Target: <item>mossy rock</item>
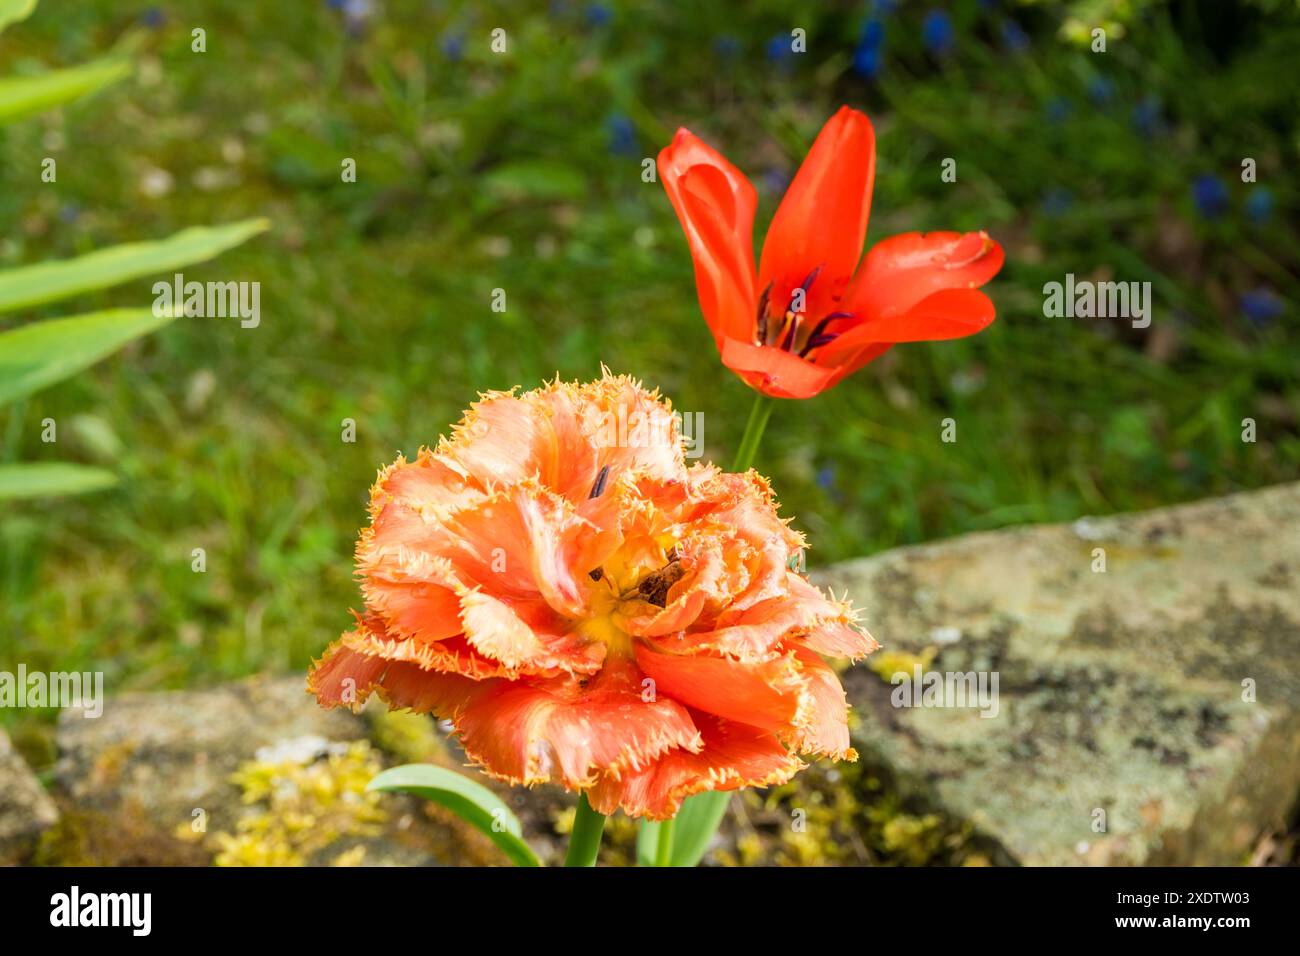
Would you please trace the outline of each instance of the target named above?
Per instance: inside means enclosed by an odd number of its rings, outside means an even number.
[[[818,582],[848,593],[893,660],[924,660],[923,672],[998,675],[997,711],[967,707],[905,707],[904,681],[858,666],[843,675],[854,713],[853,742],[867,762],[889,769],[901,795],[921,800],[999,846],[1014,861],[1029,864],[1232,864],[1245,862],[1263,833],[1282,829],[1300,790],[1300,483],[1150,512],[965,536],[826,568]]]

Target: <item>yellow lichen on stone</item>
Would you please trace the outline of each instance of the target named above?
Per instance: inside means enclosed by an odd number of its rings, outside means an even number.
[[[367,715],[370,720],[371,738],[377,747],[397,757],[399,763],[443,762],[436,758],[447,758],[447,748],[443,740],[436,731],[433,720],[427,715],[402,710],[376,709],[373,714],[367,709]]]
[[[928,647],[919,655],[900,650],[880,650],[867,658],[866,663],[869,669],[886,682],[891,682],[895,674],[902,673],[911,677],[918,665],[923,673],[936,657],[938,649],[934,647]]]
[[[248,761],[230,779],[240,788],[242,802],[259,808],[240,819],[234,833],[218,832],[211,839],[218,852],[214,861],[218,866],[305,866],[312,856],[340,839],[379,835],[386,818],[378,793],[366,793],[366,785],[382,768],[382,762],[366,741],[331,746],[324,757]],[[342,851],[332,859],[332,865],[359,865],[364,858],[364,846],[358,846]]]

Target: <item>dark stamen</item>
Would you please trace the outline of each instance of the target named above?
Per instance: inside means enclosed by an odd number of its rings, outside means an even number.
[[[807,308],[806,296],[809,289],[818,276],[823,267],[819,265],[809,273],[797,289],[793,290],[787,310],[787,315],[790,324],[787,332],[780,345],[783,350],[790,351],[794,343],[800,323]],[[801,308],[796,312],[793,308],[796,296],[800,290],[804,293],[801,304]]]
[[[824,265],[819,265],[812,270],[801,284],[799,288],[803,289],[805,293],[806,293],[818,276]]]
[[[772,284],[770,282],[760,296],[757,312],[757,344],[763,346],[767,345],[768,323],[767,311]]]
[[[817,336],[811,337],[802,349],[798,352],[799,357],[806,357],[809,352],[814,349],[829,343],[839,337],[839,333],[824,333]]]
[[[608,464],[601,468],[589,494],[589,499],[594,499],[600,496],[604,491],[610,468]]]

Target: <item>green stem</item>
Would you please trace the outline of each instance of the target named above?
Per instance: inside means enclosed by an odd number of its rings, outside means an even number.
[[[585,792],[579,798],[565,862],[565,867],[589,867],[595,865],[606,817],[592,809]]]
[[[732,465],[731,471],[736,472],[746,471],[751,467],[760,442],[774,406],[774,399],[760,391],[756,396],[743,436]]]
[[[655,867],[667,867],[671,865],[674,833],[676,821],[676,817],[668,819],[661,824],[659,829],[655,860]]]

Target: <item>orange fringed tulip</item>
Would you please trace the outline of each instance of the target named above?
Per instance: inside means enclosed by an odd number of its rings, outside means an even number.
[[[994,304],[976,289],[996,275],[1005,259],[1001,247],[985,233],[909,233],[881,240],[859,265],[866,233],[874,177],[875,145],[873,128],[865,115],[843,106],[824,126],[780,204],[767,234],[756,274],[751,243],[757,193],[747,178],[721,155],[684,128],[658,156],[658,167],[666,192],[686,234],[694,262],[699,301],[724,363],[757,391],[779,398],[807,398],[823,391],[899,343],[958,338],[978,332],[994,320]]]
[[[360,703],[374,691],[393,705],[450,719],[471,759],[496,778],[518,784],[553,782],[585,792],[596,811],[669,818],[691,793],[782,783],[802,767],[799,754],[851,759],[845,693],[824,657],[858,658],[877,648],[874,639],[855,627],[849,605],[830,599],[790,568],[805,541],[780,518],[768,483],[754,472],[729,475],[710,465],[686,466],[671,407],[627,378],[607,375],[590,385],[556,383],[525,394],[490,393],[473,406],[448,440],[382,470],[371,492],[370,521],[355,551],[367,610],[312,668],[308,686],[325,706]]]

